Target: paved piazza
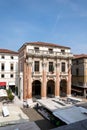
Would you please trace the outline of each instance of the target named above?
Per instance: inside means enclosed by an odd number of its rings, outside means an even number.
[[[28,130],[40,130],[40,128],[38,128],[41,127],[41,128],[43,127],[44,129],[43,125],[42,125],[43,124],[45,127],[47,122],[45,122],[45,124],[44,123],[44,120],[45,119],[40,118],[40,119],[38,118],[34,120],[33,119],[31,123],[31,118],[33,115],[35,119],[37,117],[36,114],[37,116],[36,112],[33,112],[32,114],[31,109],[32,111],[34,110],[30,108],[26,108],[26,110],[24,107],[24,111],[20,109],[22,108],[18,107],[20,106],[20,105],[19,101],[18,104],[11,103],[7,104],[2,105],[4,104],[1,103],[0,101],[0,126],[4,126],[5,127],[0,127],[0,130],[20,130],[18,129],[25,130],[23,129]],[[76,98],[76,99],[71,97],[71,99],[69,98],[52,98],[37,100],[37,101],[40,105],[44,106],[49,109],[49,110],[53,112],[54,111],[58,109],[59,108],[64,108],[68,106],[72,106],[73,104],[77,104],[83,102],[82,100]],[[4,105],[5,107],[6,106],[9,112],[9,116],[5,117],[3,117],[2,113],[2,109]],[[38,125],[38,121],[39,122],[42,126],[39,125],[40,126],[39,127],[37,126]],[[14,101],[17,103],[17,100]],[[41,124],[41,121],[43,122],[42,124]],[[25,110],[25,115],[24,113]],[[35,117],[34,115],[35,113]],[[37,123],[36,125],[36,121]],[[49,125],[51,125],[50,123]],[[19,106],[18,105],[19,103]]]
[[[29,119],[22,111],[19,107],[13,104],[5,104],[7,105],[0,105],[0,126],[2,126],[8,124],[21,123],[25,123],[23,122],[29,121]],[[4,116],[3,118],[2,111],[3,106],[6,106],[9,112],[9,116],[5,117]]]

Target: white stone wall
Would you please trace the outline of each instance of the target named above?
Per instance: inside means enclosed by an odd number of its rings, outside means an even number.
[[[6,82],[6,86],[8,89],[8,86],[12,84],[12,85],[16,85],[17,86],[18,85],[17,81],[18,83],[17,79],[18,69],[18,56],[13,54],[12,55],[10,54],[5,54],[7,53],[3,54],[4,55],[4,59],[2,59],[2,54],[0,54],[0,82]],[[5,66],[4,71],[1,70],[1,65],[3,62]],[[12,72],[10,69],[10,64],[13,64],[14,68]],[[10,76],[12,73],[14,76],[12,79]],[[4,74],[4,78],[1,77],[2,74]],[[13,56],[13,59],[11,59],[11,56]]]
[[[53,47],[47,47],[43,46],[44,47],[39,46],[38,45],[40,51],[47,51],[48,53],[49,48],[51,48],[52,49],[53,48],[53,53],[54,52],[59,52],[59,56],[61,51],[61,50],[65,50],[65,53],[69,53],[70,55],[71,51],[70,53],[71,50],[66,48],[62,49],[64,48]],[[46,72],[49,72],[49,62],[55,62],[53,63],[54,65],[54,73],[56,70],[55,71],[56,66],[55,68],[56,62],[55,58],[52,58],[51,56],[47,59],[48,58],[45,59],[46,65]],[[42,72],[42,64],[43,60],[40,58],[32,58],[34,59],[28,58],[30,59],[28,60],[33,62],[32,66],[32,70],[34,73],[34,61],[40,61],[40,72]],[[60,62],[60,73],[61,71],[61,66],[62,62],[64,62],[66,67],[65,70],[66,74],[68,71],[68,60],[64,59],[62,59],[58,62]],[[28,53],[30,49],[34,50],[34,47],[37,47],[37,45],[35,46],[34,44],[34,46],[30,45],[27,45],[26,47],[27,53]],[[52,55],[57,54],[55,53]],[[68,54],[68,56],[69,56],[69,55]]]

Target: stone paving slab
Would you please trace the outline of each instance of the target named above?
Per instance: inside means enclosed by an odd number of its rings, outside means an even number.
[[[0,126],[3,126],[9,124],[22,123],[29,121],[29,117],[23,113],[23,111],[17,106],[13,104],[10,105],[6,104],[8,105],[4,105],[8,107],[7,108],[9,112],[9,116],[5,117],[4,118],[2,114],[0,114]],[[2,113],[2,109],[3,105],[0,105],[0,113]]]
[[[4,127],[0,127],[0,130],[40,130],[40,128],[33,122],[27,122],[25,123],[13,125],[9,125]]]

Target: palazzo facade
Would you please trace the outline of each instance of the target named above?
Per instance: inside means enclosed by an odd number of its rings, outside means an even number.
[[[40,98],[54,97],[65,96],[70,96],[71,94],[71,61],[73,57],[73,55],[70,51],[72,50],[68,47],[62,46],[55,44],[48,43],[42,42],[29,42],[31,43],[26,43],[18,50],[19,52],[19,74],[19,96],[21,100],[25,99],[32,99],[33,97]]]
[[[77,55],[74,55],[74,57],[72,61],[72,93],[74,93],[78,95],[83,96],[86,98],[87,98],[87,55],[85,54],[81,54]]]
[[[15,91],[15,87],[19,86],[18,85],[18,52],[12,51],[13,50],[4,49],[0,49],[0,89],[9,89],[10,88],[14,93]]]

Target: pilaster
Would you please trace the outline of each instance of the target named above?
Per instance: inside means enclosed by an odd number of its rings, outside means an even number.
[[[41,92],[41,96],[43,99],[46,98],[46,63],[44,61],[42,64],[43,69],[42,70],[42,83]]]
[[[56,77],[55,90],[55,97],[59,97],[60,95],[60,81],[59,77],[60,79],[59,74],[59,69],[60,63],[57,63],[56,66]]]
[[[67,96],[71,96],[71,62],[69,61],[68,73],[67,86]]]
[[[24,66],[23,79],[23,99],[26,99],[27,97],[27,77],[26,79],[27,67],[25,62],[24,61]]]
[[[28,60],[27,67],[27,99],[31,99],[32,97],[32,84],[31,80],[32,76],[32,62],[29,62]]]

